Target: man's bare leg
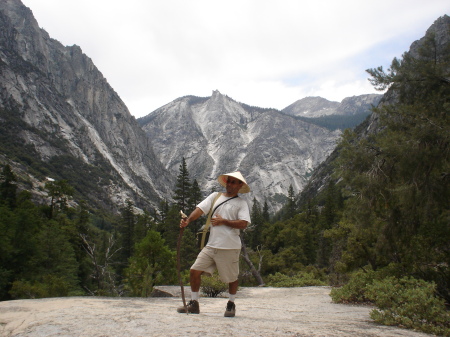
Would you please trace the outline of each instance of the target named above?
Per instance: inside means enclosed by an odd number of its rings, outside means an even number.
[[[204,271],[200,271],[191,269],[190,272],[190,283],[191,291],[194,292],[199,292],[201,284],[201,276],[203,272]]]
[[[229,299],[224,316],[227,317],[233,317],[235,316],[236,308],[234,302],[238,287],[238,280],[235,281],[230,283],[229,284]]]
[[[202,271],[194,270],[190,269],[190,275],[191,297],[191,302],[190,300],[187,306],[187,309],[189,313],[198,314],[200,313],[199,302],[198,304],[199,296],[199,291],[201,283],[201,277]],[[180,313],[186,313],[186,309],[184,305],[176,310]]]
[[[236,281],[229,283],[229,294],[231,295],[235,295],[237,293],[239,281],[237,279]]]

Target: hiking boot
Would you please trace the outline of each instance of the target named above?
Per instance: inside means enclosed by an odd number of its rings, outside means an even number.
[[[226,309],[224,316],[225,317],[233,317],[235,316],[236,308],[235,303],[231,301],[228,301]]]
[[[195,300],[191,300],[187,303],[187,307],[188,313],[197,314],[201,313],[200,312],[199,306],[199,302]],[[185,307],[183,306],[182,306],[177,309],[178,314],[179,313],[186,313]]]

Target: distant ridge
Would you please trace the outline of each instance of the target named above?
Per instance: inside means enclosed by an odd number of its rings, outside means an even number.
[[[296,116],[312,118],[333,115],[340,115],[345,116],[363,114],[367,115],[370,114],[372,106],[377,106],[383,95],[377,94],[368,94],[364,95],[354,96],[343,99],[341,103],[327,100],[327,99],[320,97],[306,97],[295,102],[282,110],[284,112],[291,115]]]

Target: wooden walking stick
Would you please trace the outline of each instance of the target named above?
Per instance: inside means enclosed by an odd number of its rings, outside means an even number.
[[[181,289],[181,295],[184,307],[186,314],[188,314],[188,311],[185,298],[183,281],[182,280],[181,276],[180,253],[181,241],[185,227],[180,227],[180,229],[177,244],[177,269],[179,282]],[[187,218],[187,215],[182,212],[184,211],[180,211],[181,218],[183,219]]]

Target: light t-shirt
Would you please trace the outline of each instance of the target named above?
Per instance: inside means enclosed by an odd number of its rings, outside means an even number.
[[[207,246],[220,249],[241,249],[240,230],[238,229],[229,227],[225,225],[215,226],[210,225],[210,235]],[[244,199],[237,197],[221,205],[216,209],[211,218],[218,214],[223,218],[229,220],[244,220],[250,223],[250,215],[248,205]],[[207,215],[211,209],[211,205],[218,192],[214,192],[208,196],[208,197],[196,206],[203,211],[203,213]],[[214,208],[222,202],[230,198],[221,195],[215,203]]]

